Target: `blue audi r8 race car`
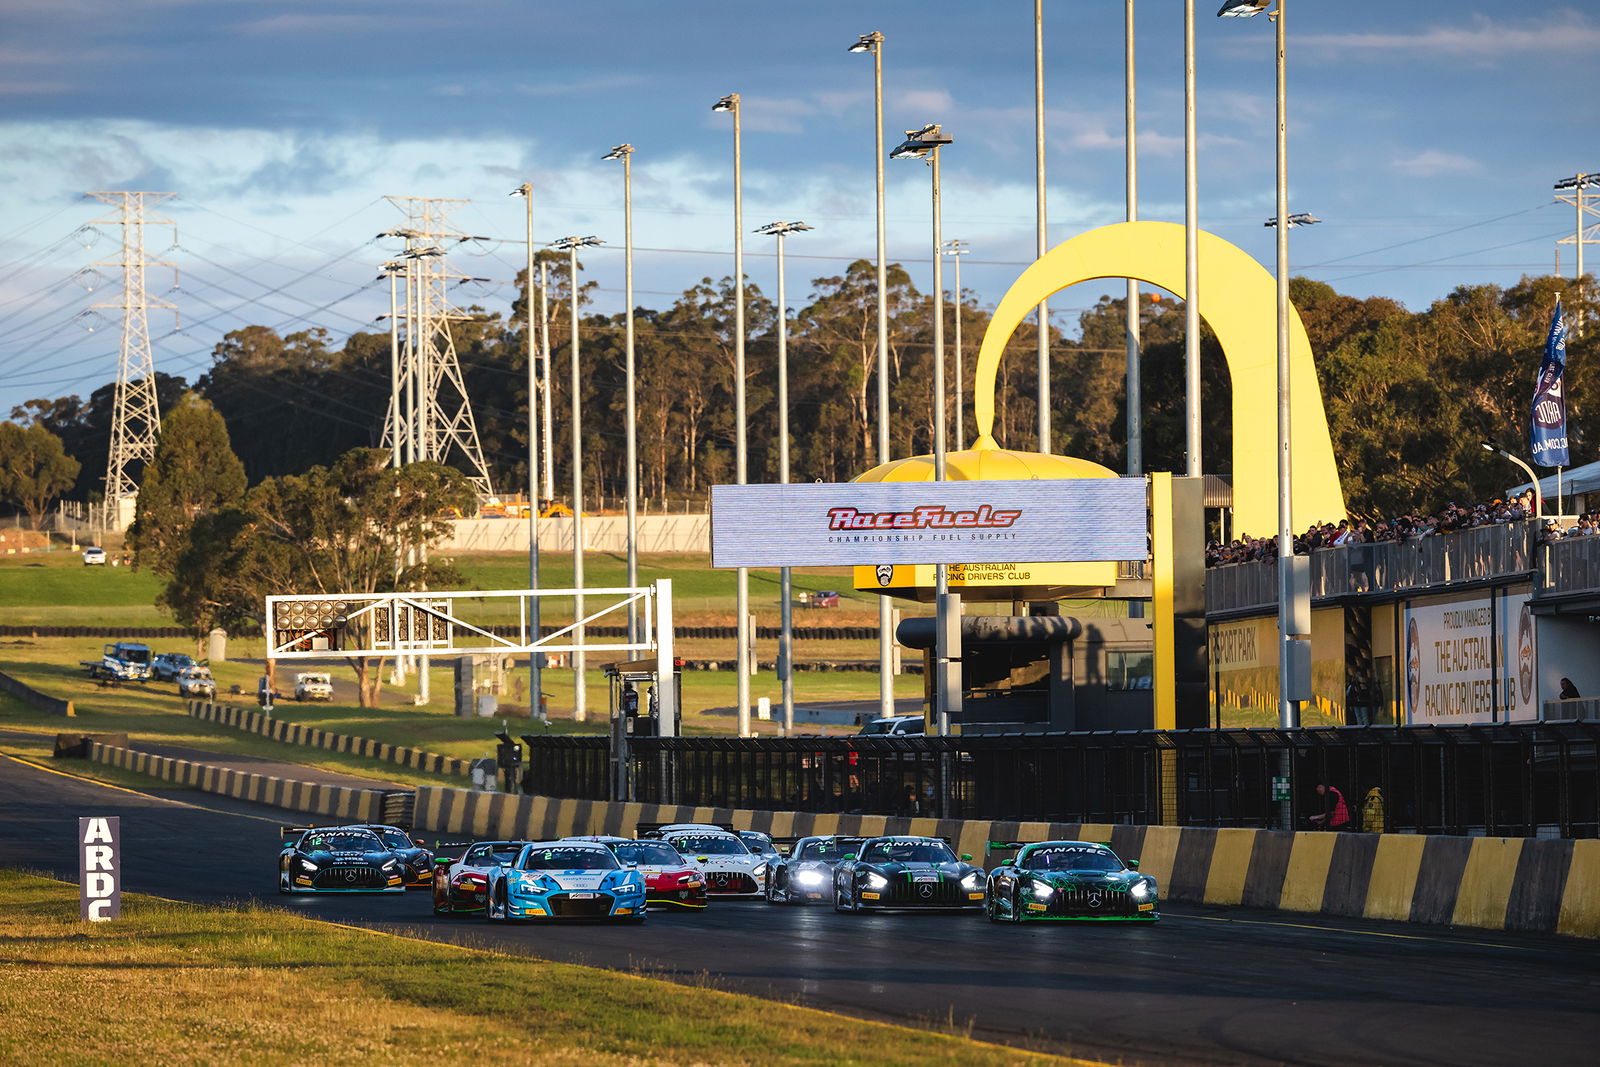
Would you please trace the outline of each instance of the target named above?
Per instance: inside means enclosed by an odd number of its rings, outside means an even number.
[[[989,872],[985,902],[986,915],[994,922],[1057,919],[1155,921],[1160,919],[1158,886],[1154,878],[1137,872],[1138,860],[1123,861],[1105,844],[1079,841],[988,842],[987,852],[1017,849],[1016,857]]]
[[[283,845],[279,859],[279,892],[286,894],[298,892],[361,892],[384,891],[405,892],[406,862],[372,830],[358,827],[333,826],[329,827],[282,827],[280,835]]]
[[[566,840],[526,844],[511,865],[490,869],[486,917],[492,921],[559,918],[610,919],[637,923],[645,921],[647,888],[644,874],[634,867],[624,865],[610,848],[603,843]]]

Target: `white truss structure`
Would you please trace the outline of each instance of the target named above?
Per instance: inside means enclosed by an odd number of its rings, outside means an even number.
[[[648,586],[608,588],[285,595],[265,599],[265,630],[268,640],[267,659],[324,659],[341,657],[504,655],[599,652],[627,653],[626,660],[655,660],[656,678],[671,681],[674,670],[671,579],[660,579]],[[534,598],[576,598],[582,595],[585,614],[567,626],[546,635],[533,633],[529,609]],[[580,628],[611,615],[626,627],[630,608],[636,606],[643,625],[638,640],[588,642]],[[657,697],[663,723],[675,723],[676,686],[661,683]],[[510,635],[495,632],[496,627],[505,628],[508,603],[516,606],[516,623]]]
[[[385,235],[404,238],[405,248],[393,265],[405,281],[405,305],[395,317],[405,323],[403,342],[396,333],[395,379],[383,432],[383,444],[399,462],[430,461],[445,463],[456,449],[463,455],[471,479],[482,497],[492,496],[492,487],[453,339],[452,320],[461,318],[452,308],[446,291],[450,282],[467,278],[447,267],[448,248],[470,237],[448,223],[449,212],[467,201],[389,196],[389,201],[407,213],[408,225]],[[391,330],[399,331],[399,322],[391,321]]]
[[[144,229],[147,224],[173,225],[176,244],[176,225],[164,217],[148,215],[147,210],[177,194],[160,192],[88,192],[87,195],[121,209],[118,217],[95,219],[92,223],[122,226],[121,250],[118,259],[98,261],[94,266],[119,266],[122,274],[121,302],[94,304],[96,309],[119,309],[122,313],[122,331],[104,495],[104,527],[121,528],[122,500],[136,497],[139,488],[132,475],[132,465],[153,459],[160,431],[160,415],[148,325],[148,309],[176,310],[174,304],[148,295],[144,279],[149,265],[173,266],[163,260],[147,258],[144,247]]]

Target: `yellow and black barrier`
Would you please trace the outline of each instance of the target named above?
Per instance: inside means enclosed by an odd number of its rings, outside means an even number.
[[[351,822],[375,822],[382,818],[384,792],[287,779],[178,759],[90,741],[87,747],[87,758],[93,761],[144,774],[206,792]]]
[[[1067,839],[1105,842],[1160,882],[1164,897],[1177,902],[1259,908],[1302,913],[1600,938],[1600,841],[1194,828],[1100,824],[947,820],[866,815],[792,813],[564,799],[424,787],[417,792],[415,825],[445,834],[507,839],[550,839],[573,834],[633,834],[638,823],[726,822],[780,836],[900,833],[948,837],[960,851],[982,858],[986,841]]]
[[[197,719],[218,723],[291,744],[359,755],[426,772],[469,777],[470,761],[423,750],[383,743],[367,738],[338,734],[272,717],[251,709],[219,704],[209,701],[189,700],[188,715]]]

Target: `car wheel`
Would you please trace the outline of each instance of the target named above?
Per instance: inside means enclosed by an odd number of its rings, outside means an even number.
[[[441,893],[438,887],[434,887],[433,896],[433,913],[437,916],[448,915],[452,913],[448,887]]]
[[[997,903],[995,895],[992,889],[986,895],[984,905],[984,911],[987,918],[991,923],[996,923],[1000,922]]]
[[[507,914],[506,891],[503,882],[495,888],[490,900],[486,903],[485,912],[487,920],[492,921],[503,920]]]
[[[835,891],[834,911],[841,913],[851,910],[851,906],[846,901],[845,895],[836,884]]]
[[[284,871],[280,871],[280,876],[278,888],[278,893],[286,895],[293,893],[290,885],[288,873]]]
[[[1022,921],[1023,908],[1020,896],[1020,890],[1014,890],[1011,896],[1010,905],[1010,921],[1018,924]]]

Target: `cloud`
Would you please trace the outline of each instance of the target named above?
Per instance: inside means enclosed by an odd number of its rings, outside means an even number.
[[[1296,37],[1296,45],[1332,52],[1363,54],[1379,59],[1401,51],[1422,58],[1441,56],[1490,60],[1515,53],[1563,53],[1584,52],[1600,48],[1600,26],[1573,10],[1553,12],[1542,20],[1515,25],[1478,14],[1457,24],[1438,24],[1410,32],[1315,34]]]
[[[1435,150],[1425,150],[1414,155],[1394,159],[1391,163],[1392,169],[1411,177],[1425,178],[1466,171],[1477,171],[1482,169],[1481,164],[1466,156]]]

